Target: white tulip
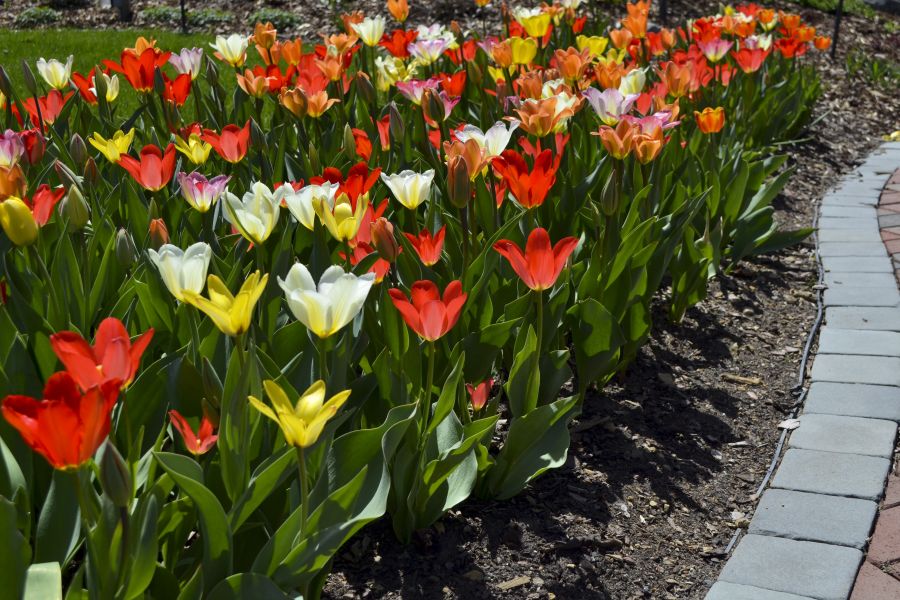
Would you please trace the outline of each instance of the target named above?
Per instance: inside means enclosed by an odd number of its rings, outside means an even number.
[[[245,193],[242,199],[227,190],[224,196],[225,205],[224,217],[229,222],[247,239],[255,244],[262,244],[269,236],[277,223],[280,212],[280,203],[287,191],[291,189],[289,185],[282,185],[273,192],[264,183],[256,182],[251,187],[251,191]]]
[[[167,288],[178,301],[184,302],[184,292],[188,291],[198,294],[202,291],[206,282],[207,273],[212,254],[211,246],[203,242],[198,242],[189,247],[184,251],[172,244],[165,244],[160,247],[158,252],[152,249],[148,250],[150,258],[158,270],[163,281]]]
[[[279,285],[284,291],[288,306],[295,317],[320,338],[326,338],[337,332],[353,320],[361,310],[375,279],[375,273],[369,273],[359,276],[346,272],[339,266],[330,266],[322,275],[317,286],[307,268],[303,264],[295,263],[289,271],[286,279],[277,278]]]
[[[248,37],[240,34],[232,34],[227,37],[221,35],[217,35],[215,43],[210,43],[210,46],[216,50],[219,58],[233,66],[238,67],[242,66],[246,59],[246,53],[249,43]]]
[[[340,184],[334,183],[325,183],[320,185],[308,185],[297,191],[289,188],[284,196],[284,200],[292,216],[305,227],[312,231],[316,220],[315,202],[325,202],[329,209],[333,209],[336,195]]]
[[[48,61],[43,58],[38,59],[36,65],[40,75],[50,87],[59,90],[66,89],[69,85],[74,57],[70,55],[65,64],[56,59],[51,59]]]
[[[372,47],[376,46],[381,39],[384,33],[386,25],[385,17],[379,16],[374,18],[366,17],[360,22],[351,24],[352,28],[366,45]]]
[[[512,119],[507,127],[506,123],[502,121],[498,121],[485,132],[474,125],[467,125],[460,131],[456,133],[456,138],[460,141],[464,143],[470,139],[474,139],[483,150],[485,159],[498,156],[507,148],[513,133],[520,126],[520,121]]]
[[[429,197],[435,172],[432,168],[422,174],[409,170],[405,170],[399,173],[388,175],[381,173],[381,179],[393,193],[397,200],[406,208],[414,210]]]
[[[640,94],[645,86],[646,80],[646,75],[644,69],[634,69],[622,77],[618,88],[621,93],[626,96],[634,94]]]

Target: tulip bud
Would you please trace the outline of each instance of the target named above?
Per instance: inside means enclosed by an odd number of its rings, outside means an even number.
[[[0,167],[0,200],[3,200],[10,196],[21,197],[25,194],[26,188],[26,182],[25,177],[20,165],[10,167]]]
[[[218,410],[221,405],[221,399],[223,392],[223,385],[214,368],[207,357],[203,357],[201,364],[201,377],[205,398],[211,405],[213,409]],[[203,412],[206,414],[205,407]]]
[[[25,147],[25,156],[29,165],[34,165],[41,161],[46,150],[46,140],[39,130],[35,128],[20,132],[20,137]]]
[[[210,85],[211,86],[216,86],[218,83],[218,71],[214,61],[210,60],[206,60],[206,78]]]
[[[38,96],[38,87],[33,72],[26,60],[22,60],[23,80],[25,87],[32,96]]]
[[[137,250],[132,237],[126,229],[120,228],[117,233],[116,237],[115,248],[116,256],[119,263],[122,267],[127,269],[136,262],[137,254]]]
[[[8,74],[5,69],[1,64],[0,67],[0,93],[2,93],[8,98],[12,99],[12,86]]]
[[[101,99],[106,100],[107,96],[107,81],[105,77],[98,75],[94,77],[94,82],[95,95],[98,100]],[[102,73],[103,71],[98,65],[95,69],[95,73]]]
[[[469,177],[467,160],[461,155],[457,155],[450,158],[448,162],[448,181],[449,199],[452,205],[458,208],[465,208],[471,199],[471,182]]]
[[[390,134],[393,142],[400,142],[404,139],[405,129],[403,119],[396,105],[392,101],[389,107],[390,120],[389,123]]]
[[[437,92],[428,88],[422,95],[422,109],[426,116],[433,121],[440,122],[444,121],[445,113],[443,104]]]
[[[368,75],[364,71],[359,71],[355,77],[357,92],[358,96],[368,105],[373,105],[376,100],[376,91]]]
[[[150,221],[149,231],[150,245],[154,250],[158,250],[163,245],[169,243],[170,239],[166,224],[162,219],[158,218]]]
[[[159,210],[158,205],[155,200],[155,198],[151,198],[150,202],[148,206],[148,216],[151,220],[159,218]]]
[[[100,175],[95,161],[92,157],[88,157],[86,161],[83,174],[85,182],[95,187],[100,181]]]
[[[59,212],[67,220],[67,231],[72,232],[77,231],[83,228],[88,222],[90,218],[90,208],[77,185],[72,185],[68,190],[66,197],[59,203]]]
[[[58,160],[54,161],[54,169],[61,180],[64,186],[67,190],[73,187],[77,187],[79,182],[76,174],[66,165]]]
[[[308,154],[308,158],[310,165],[311,171],[314,173],[318,173],[322,171],[321,164],[319,158],[318,151],[313,142],[311,141],[309,145]]]
[[[99,480],[104,493],[112,502],[116,506],[120,508],[127,508],[133,496],[133,488],[131,472],[121,455],[112,443],[108,441],[104,445],[100,462]]]
[[[375,247],[380,257],[389,262],[394,262],[397,258],[400,252],[400,247],[394,234],[394,229],[392,224],[385,217],[378,217],[371,226],[371,236]]]
[[[600,203],[603,214],[607,216],[615,215],[618,211],[619,205],[619,192],[617,182],[616,172],[614,170],[610,177],[606,182],[601,193],[601,199]]]
[[[71,136],[69,147],[69,151],[76,165],[84,165],[87,158],[87,149],[83,139],[77,132]]]
[[[463,32],[461,28],[459,23],[455,20],[451,20],[450,29],[456,39],[462,39],[463,35]]]
[[[343,139],[342,143],[345,154],[349,157],[352,158],[356,156],[356,142],[351,128],[349,124],[345,124],[343,132]]]

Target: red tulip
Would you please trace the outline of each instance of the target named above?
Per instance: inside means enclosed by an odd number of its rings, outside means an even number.
[[[248,120],[243,128],[233,124],[226,125],[220,135],[209,129],[203,129],[202,140],[209,143],[222,158],[228,162],[233,163],[239,163],[246,155],[249,147],[250,131],[250,121]]]
[[[474,411],[477,412],[481,410],[487,403],[493,384],[493,379],[489,378],[476,386],[467,383],[466,387],[469,394],[471,403]]]
[[[35,99],[31,97],[21,101],[24,107],[28,113],[31,121],[35,127],[40,127],[42,122],[46,125],[52,125],[63,110],[64,106],[74,93],[70,91],[64,95],[59,91],[53,88],[46,96],[37,98],[37,105],[35,103]],[[18,111],[13,106],[13,111],[21,125],[21,120],[18,116]],[[40,115],[38,115],[37,106],[40,106]]]
[[[121,382],[117,380],[110,380],[91,388],[82,395],[79,391],[75,379],[67,372],[57,372],[46,383],[43,393],[43,400],[21,395],[7,395],[2,404],[2,415],[20,434],[28,445],[47,460],[56,469],[76,468],[89,460],[107,437],[110,429],[110,413],[116,401]]]
[[[134,179],[138,184],[150,191],[157,191],[165,187],[172,179],[175,168],[176,154],[174,144],[169,144],[164,151],[153,145],[144,146],[140,153],[140,160],[126,154],[121,155],[118,162]]]
[[[554,185],[557,166],[553,158],[550,150],[546,149],[539,154],[535,160],[533,168],[529,168],[524,158],[516,150],[506,150],[499,156],[494,158],[492,162],[494,169],[506,183],[514,198],[525,208],[530,208],[542,205],[550,189]]]
[[[432,236],[431,232],[427,229],[423,229],[418,236],[404,232],[404,236],[408,239],[414,248],[422,263],[427,266],[431,266],[437,263],[440,259],[446,230],[446,226],[442,226],[438,232]]]
[[[46,150],[46,141],[41,131],[37,128],[25,130],[19,133],[21,139],[25,147],[25,151],[24,155],[29,165],[34,165],[41,161]]]
[[[744,73],[752,73],[758,70],[762,65],[770,51],[759,48],[745,48],[731,52],[731,55]]]
[[[41,184],[30,199],[24,197],[23,200],[32,210],[33,215],[36,222],[39,226],[45,225],[48,221],[56,205],[65,193],[65,189],[61,186],[56,188],[52,188],[47,184]]]
[[[462,291],[462,283],[458,280],[452,281],[446,288],[442,299],[436,285],[432,281],[422,280],[412,284],[409,300],[404,292],[398,289],[389,290],[392,301],[408,326],[426,341],[435,341],[447,333],[457,322],[468,295]]]
[[[92,91],[91,91],[94,86],[93,78],[94,80],[95,69],[91,69],[86,76],[77,72],[73,72],[71,78],[83,99],[90,104],[96,105],[98,101],[96,94]]]
[[[202,419],[199,428],[195,433],[187,421],[178,411],[173,409],[168,412],[173,426],[181,435],[184,443],[187,449],[196,456],[201,455],[209,451],[216,442],[219,437],[214,432],[214,426],[211,420],[205,414]]]
[[[192,79],[189,73],[179,74],[173,81],[163,74],[164,88],[162,95],[163,99],[178,106],[184,105],[191,91],[191,85]]]
[[[118,319],[111,317],[101,322],[96,332],[93,347],[76,332],[65,331],[54,334],[50,337],[50,343],[55,353],[82,390],[88,390],[109,380],[117,380],[123,388],[131,383],[138,369],[141,357],[153,336],[153,328],[149,329],[132,344],[128,333],[124,326]]]
[[[146,48],[139,56],[132,50],[127,49],[122,51],[119,64],[112,60],[103,60],[104,65],[111,70],[124,75],[127,80],[135,90],[141,93],[150,93],[153,89],[156,69],[166,64],[172,52],[160,52],[155,48]]]
[[[410,30],[396,29],[389,34],[385,33],[378,45],[387,49],[390,54],[397,58],[407,58],[411,56],[408,47],[417,37],[419,33],[415,30]]]
[[[565,237],[552,247],[548,232],[542,228],[536,228],[529,235],[524,253],[514,242],[507,240],[499,240],[494,245],[494,249],[507,259],[514,270],[528,287],[536,291],[541,291],[552,287],[558,278],[568,258],[577,246],[578,240],[574,237]]]

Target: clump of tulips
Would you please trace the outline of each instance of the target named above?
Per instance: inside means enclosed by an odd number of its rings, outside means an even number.
[[[652,26],[648,0],[627,4],[627,16],[587,14],[576,0],[511,9],[492,30],[465,32],[454,26],[406,27],[406,0],[388,0],[386,16],[344,14],[343,30],[305,41],[282,39],[271,24],[257,24],[252,34],[219,36],[210,48],[165,49],[144,37],[86,71],[74,71],[79,57],[38,59],[18,89],[0,66],[0,392],[5,425],[0,428],[0,522],[12,561],[4,566],[11,595],[38,588],[94,598],[319,597],[335,553],[365,524],[387,515],[402,542],[471,496],[506,499],[567,458],[569,424],[593,390],[627,367],[651,332],[651,301],[664,289],[673,321],[705,296],[708,281],[747,257],[801,240],[808,231],[779,231],[770,205],[789,175],[774,148],[798,133],[810,116],[819,80],[802,56],[829,43],[797,16],[746,3],[671,29]],[[137,97],[138,109],[129,115],[121,104],[125,94]]]

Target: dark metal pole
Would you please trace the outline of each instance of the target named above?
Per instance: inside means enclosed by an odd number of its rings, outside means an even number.
[[[186,34],[188,33],[187,24],[187,16],[186,11],[185,0],[180,0],[181,21],[181,25],[182,33]]]
[[[663,25],[668,25],[668,0],[661,0],[660,5],[660,18]]]
[[[834,30],[832,38],[831,57],[835,61],[838,42],[841,22],[843,14],[843,8],[844,0],[838,0],[836,11],[834,26]]]

